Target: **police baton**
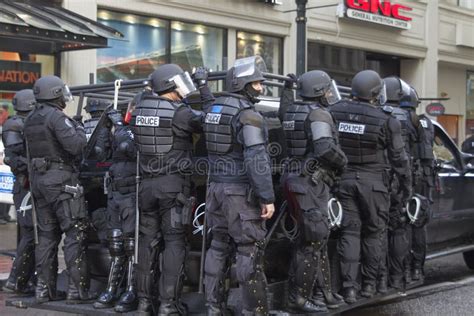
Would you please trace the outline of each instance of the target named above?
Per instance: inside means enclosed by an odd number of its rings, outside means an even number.
[[[34,241],[37,246],[38,243],[38,236],[37,221],[37,217],[36,210],[32,188],[31,178],[32,176],[31,159],[29,150],[29,146],[27,138],[25,136],[26,152],[27,158],[27,162],[28,176],[30,189],[31,201],[32,219],[33,225]]]
[[[138,249],[139,229],[139,222],[140,218],[139,209],[139,190],[140,180],[139,165],[140,155],[138,150],[137,149],[136,166],[136,183],[135,204],[135,230],[134,261],[134,265],[138,264]]]
[[[204,293],[204,270],[206,253],[207,235],[207,220],[206,207],[205,207],[203,224],[202,231],[202,243],[201,250],[200,271],[198,291],[199,295]],[[209,171],[208,169],[207,184],[207,193],[209,190],[210,181]]]

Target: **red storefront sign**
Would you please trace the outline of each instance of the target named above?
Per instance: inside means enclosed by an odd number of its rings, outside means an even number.
[[[347,14],[348,17],[369,22],[406,29],[412,28],[409,21],[413,21],[411,17],[404,15],[413,8],[386,0],[346,0],[345,2],[348,9]]]

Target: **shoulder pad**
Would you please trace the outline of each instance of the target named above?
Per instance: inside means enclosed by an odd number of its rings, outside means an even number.
[[[386,113],[392,113],[394,110],[392,106],[388,105],[384,105],[382,108],[382,110]]]
[[[261,114],[252,109],[246,109],[241,112],[239,119],[241,124],[244,125],[249,125],[261,128],[263,127],[263,118]]]
[[[23,125],[24,127],[23,121],[22,119],[16,116],[14,116],[10,118],[3,124],[2,128],[3,132],[9,131],[20,132],[23,130]]]
[[[333,124],[334,122],[332,117],[330,113],[326,110],[318,107],[319,108],[315,108],[310,112],[309,116],[309,120],[312,122],[324,122],[329,124]]]

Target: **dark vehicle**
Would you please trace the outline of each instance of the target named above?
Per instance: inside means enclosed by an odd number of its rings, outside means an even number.
[[[428,247],[427,260],[456,253],[462,252],[469,268],[474,270],[474,196],[467,192],[474,192],[474,155],[462,153],[438,122],[433,122],[435,129],[435,141],[434,152],[436,159],[437,177],[430,223],[427,227],[428,233]],[[99,289],[105,286],[109,265],[109,257],[102,233],[106,231],[105,215],[106,197],[103,191],[103,177],[111,163],[86,160],[82,167],[81,177],[85,188],[89,211],[93,220],[95,229],[90,231],[88,255],[95,284]],[[286,281],[290,254],[293,248],[292,241],[298,232],[290,213],[279,217],[277,212],[272,220],[267,223],[269,230],[273,231],[266,252],[266,272],[269,282],[270,295],[273,299],[270,305],[276,311],[272,314],[291,315],[280,311],[285,309]],[[190,252],[186,264],[186,292],[184,296],[191,311],[204,312],[202,297],[197,295],[199,281],[202,238],[201,232],[202,216],[197,218],[205,206],[201,203],[205,200],[206,176],[200,169],[200,173],[193,177],[194,187],[193,191],[198,201],[195,216],[194,227],[189,228]],[[274,174],[275,192],[281,192],[278,187],[281,161],[286,155],[284,135],[277,113],[279,106],[279,99],[274,97],[262,97],[262,101],[255,106],[266,118],[270,134],[269,150],[273,164]],[[113,83],[71,87],[72,93],[80,96],[81,103],[85,97],[90,96],[111,99],[113,95]],[[35,308],[48,309],[94,315],[113,313],[113,310],[94,310],[89,304],[73,307],[61,302],[49,302],[42,305],[35,305]],[[129,86],[134,92],[119,92],[119,102],[125,102],[131,99],[136,92],[146,84],[146,80],[129,80]],[[334,242],[329,244],[332,270],[333,289],[338,289],[338,260]],[[338,313],[367,304],[373,304],[384,296],[379,295],[371,299],[361,299],[357,303],[329,312]],[[203,139],[198,139],[195,144],[196,158],[202,162],[206,155]],[[25,307],[33,304],[31,298],[7,300],[8,305]],[[236,291],[231,291],[229,306],[238,306],[239,298]],[[276,208],[285,213],[284,204],[280,197]],[[267,74],[268,78],[281,80],[285,77]],[[337,237],[337,229],[332,234],[333,242]],[[341,93],[347,96],[347,88],[343,88]],[[282,85],[274,82],[268,82],[273,86]],[[222,74],[213,78],[222,80]],[[410,285],[418,286],[421,282]],[[189,102],[193,104],[192,98]]]

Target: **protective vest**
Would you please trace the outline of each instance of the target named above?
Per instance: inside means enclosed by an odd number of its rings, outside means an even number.
[[[23,143],[23,138],[24,118],[16,115],[7,120],[3,125],[2,130],[2,140],[5,147],[7,147]]]
[[[410,143],[409,135],[409,128],[408,126],[409,122],[409,118],[408,113],[404,110],[400,108],[396,107],[393,107],[393,110],[392,114],[401,124],[401,135],[404,142],[406,148],[410,148],[406,145]]]
[[[233,135],[233,128],[232,124],[234,119],[242,110],[251,108],[251,104],[239,95],[229,94],[229,95],[218,97],[205,117],[204,131],[206,139],[206,146],[209,154],[225,154],[233,151],[242,152],[243,150],[242,146],[237,141],[235,135]]]
[[[53,130],[51,130],[49,126],[51,119],[54,115],[59,115],[64,116],[64,119],[69,120],[64,114],[57,114],[56,111],[60,111],[51,105],[43,104],[39,104],[27,118],[25,121],[24,134],[28,142],[30,158],[45,158],[50,161],[55,162],[71,162],[75,159],[71,155],[64,150],[55,135]]]
[[[89,139],[94,131],[98,123],[100,118],[99,117],[97,118],[92,118],[84,121],[84,128],[87,140],[89,140]]]
[[[117,129],[114,134],[113,145],[113,151],[112,158],[113,162],[128,161],[133,161],[133,159],[128,153],[133,152],[133,148],[135,145],[133,139],[133,134],[131,130],[128,126],[124,126]]]
[[[423,135],[422,135],[419,143],[418,150],[419,159],[427,159],[431,160],[434,159],[433,148],[434,136],[434,127],[430,119],[423,115],[419,116],[421,126],[423,127]]]
[[[287,152],[290,157],[303,157],[312,151],[313,146],[311,129],[307,120],[311,111],[318,108],[318,106],[314,104],[294,103],[293,105],[289,106],[284,116],[284,119],[282,123],[285,135],[287,146]]]
[[[331,107],[331,112],[337,123],[337,127],[339,134],[339,140],[341,148],[346,155],[349,163],[354,164],[365,164],[377,162],[384,163],[385,161],[383,148],[379,147],[379,139],[382,134],[384,126],[389,118],[387,114],[381,109],[368,104],[356,102],[341,102]]]
[[[184,104],[173,103],[163,98],[152,96],[146,96],[137,106],[132,115],[131,125],[133,130],[134,138],[141,154],[152,156],[157,156],[165,154],[172,150],[193,150],[192,139],[181,138],[174,135],[172,125],[176,111]]]

